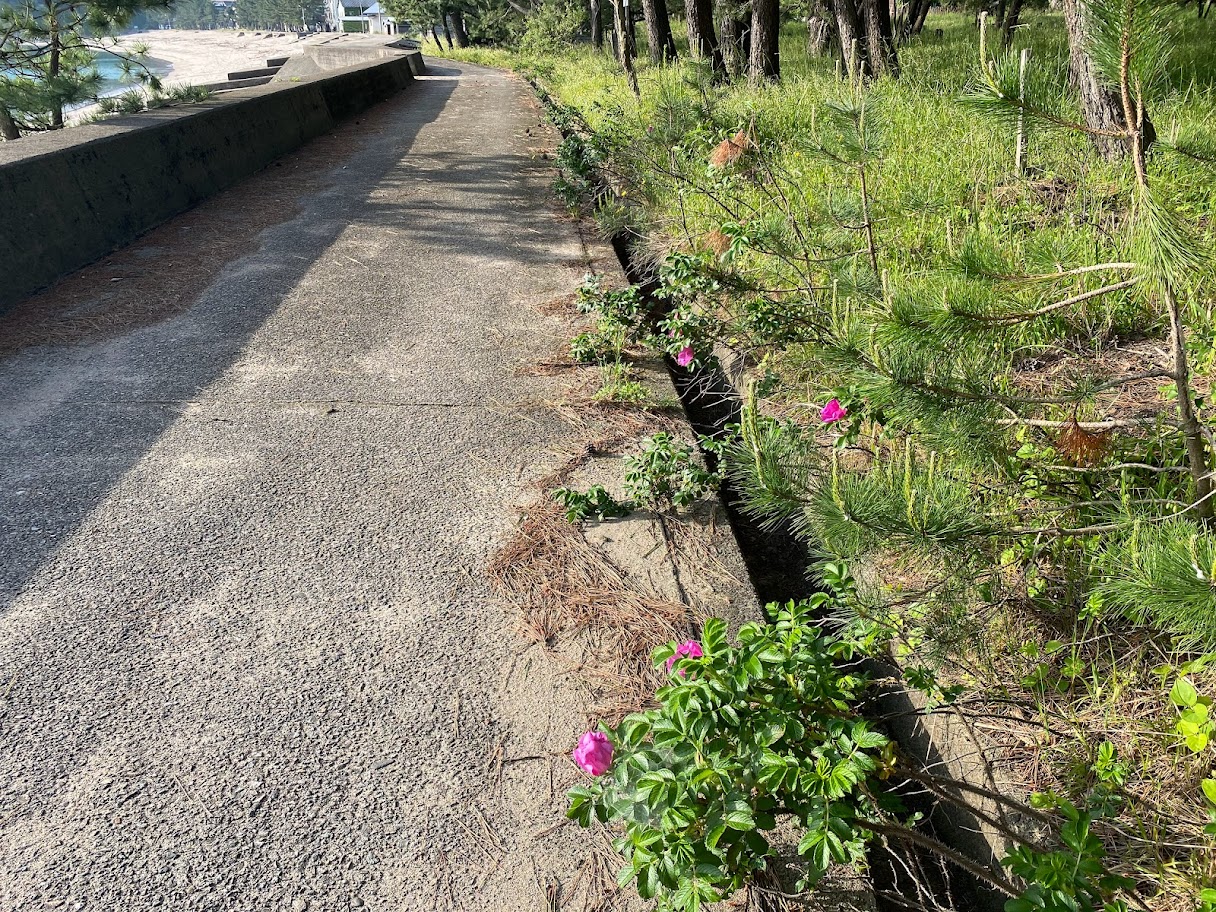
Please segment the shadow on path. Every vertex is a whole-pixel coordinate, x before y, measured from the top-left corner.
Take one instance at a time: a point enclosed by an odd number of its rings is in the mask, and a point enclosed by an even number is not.
[[[456,82],[420,81],[396,97],[188,213],[171,220],[135,244],[63,280],[0,319],[0,399],[0,598],[7,607],[37,570],[194,399],[235,361],[246,342],[294,289],[316,260],[367,207],[393,209],[401,226],[427,221],[425,197],[414,207],[381,207],[369,202],[379,182],[405,159],[419,131],[441,114],[455,90]]]

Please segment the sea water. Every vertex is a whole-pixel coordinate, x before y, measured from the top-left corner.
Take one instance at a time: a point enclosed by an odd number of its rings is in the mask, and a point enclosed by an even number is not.
[[[97,54],[95,65],[101,77],[101,84],[98,91],[98,96],[107,96],[121,93],[139,85],[139,81],[135,78],[140,72],[139,67],[135,66],[130,77],[124,77],[121,58],[107,51],[102,51]],[[163,78],[168,72],[169,68],[158,63],[148,65],[153,74]],[[5,74],[4,70],[0,68],[0,75]]]

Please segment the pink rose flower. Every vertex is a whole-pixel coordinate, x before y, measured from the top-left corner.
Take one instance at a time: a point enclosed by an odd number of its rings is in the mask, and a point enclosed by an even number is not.
[[[702,649],[698,642],[693,640],[688,640],[678,646],[675,654],[667,659],[666,664],[668,672],[672,670],[675,663],[681,657],[700,658],[704,655]],[[682,669],[681,675],[685,674]]]
[[[821,421],[825,423],[833,423],[845,417],[849,414],[848,410],[840,403],[838,399],[834,398],[821,409]]]
[[[613,757],[614,749],[611,742],[606,735],[598,731],[588,731],[581,736],[576,747],[573,752],[573,758],[576,764],[587,773],[597,777],[604,774],[610,767]]]
[[[690,346],[686,346],[676,355],[676,363],[682,367],[686,367],[691,364],[695,357],[694,349]]]

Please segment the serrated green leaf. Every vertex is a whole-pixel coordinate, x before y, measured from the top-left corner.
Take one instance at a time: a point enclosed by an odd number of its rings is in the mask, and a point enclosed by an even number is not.
[[[726,825],[735,830],[746,830],[753,829],[755,825],[754,818],[750,810],[742,809],[734,809],[725,814],[723,819]]]

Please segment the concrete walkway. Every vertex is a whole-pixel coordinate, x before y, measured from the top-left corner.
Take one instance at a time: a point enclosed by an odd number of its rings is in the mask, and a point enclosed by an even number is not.
[[[351,124],[0,319],[0,908],[16,910],[546,910],[542,884],[571,875],[586,850],[575,827],[533,839],[560,818],[570,765],[494,760],[566,750],[583,724],[580,695],[541,667],[521,671],[510,619],[491,601],[481,572],[529,480],[540,475],[565,433],[544,405],[562,381],[516,376],[517,365],[552,352],[558,328],[534,307],[571,292],[588,267],[588,251],[549,193],[550,163],[531,154],[554,141],[523,84],[499,73],[466,67],[445,69]]]

